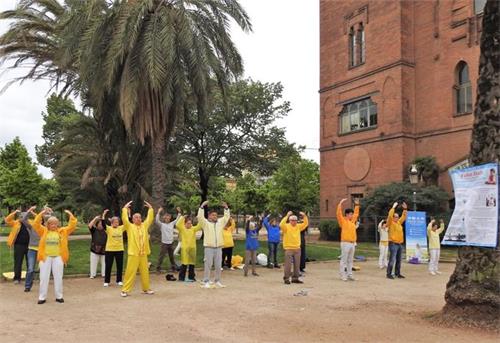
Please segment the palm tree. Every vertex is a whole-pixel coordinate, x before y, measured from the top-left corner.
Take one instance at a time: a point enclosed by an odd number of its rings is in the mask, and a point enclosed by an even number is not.
[[[500,252],[498,248],[494,249],[475,247],[460,247],[458,253],[458,258],[455,270],[448,283],[445,295],[446,304],[442,312],[445,320],[452,322],[465,322],[489,326],[498,329],[498,316],[500,309]],[[500,2],[496,0],[488,0],[485,6],[480,47],[481,49],[476,107],[474,112],[475,118],[472,135],[470,160],[473,165],[495,161],[499,162],[500,156],[500,52]]]
[[[102,112],[103,104],[109,95],[117,90],[120,113],[126,128],[143,144],[150,140],[152,156],[152,201],[155,206],[161,206],[165,195],[166,167],[166,154],[169,138],[173,135],[175,127],[181,124],[188,98],[193,98],[200,113],[206,112],[210,81],[215,79],[223,90],[228,82],[243,73],[242,60],[228,32],[231,19],[244,31],[251,31],[251,24],[246,13],[236,0],[152,0],[116,1],[104,10],[105,4],[102,0],[87,1],[84,14],[80,9],[72,11],[68,24],[72,29],[66,29],[64,35],[65,55],[75,54],[74,59],[78,61],[78,73],[97,112]]]

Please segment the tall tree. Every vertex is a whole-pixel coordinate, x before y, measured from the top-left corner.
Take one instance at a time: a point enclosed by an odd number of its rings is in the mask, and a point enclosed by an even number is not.
[[[446,304],[442,312],[446,320],[453,322],[466,322],[474,325],[481,324],[498,330],[500,306],[500,252],[498,248],[460,247],[458,251],[458,257],[455,269],[447,285],[445,296]],[[481,53],[480,58],[476,102],[474,113],[475,118],[473,127],[470,157],[470,162],[474,165],[490,162],[498,162],[500,158],[500,42],[500,2],[495,0],[488,0],[485,6],[484,12],[480,47]]]
[[[175,145],[188,163],[187,168],[193,169],[198,175],[202,201],[207,200],[210,179],[215,176],[227,176],[238,177],[246,170],[260,175],[269,176],[276,170],[280,162],[290,156],[298,154],[296,148],[286,140],[284,130],[275,125],[276,120],[285,117],[290,110],[290,104],[282,99],[283,86],[279,83],[263,83],[250,80],[242,80],[231,84],[228,88],[226,96],[216,89],[212,93],[208,115],[204,118],[197,110],[191,110],[185,118],[183,129],[177,133]]]
[[[228,82],[242,73],[243,68],[241,58],[229,34],[229,27],[231,19],[246,32],[251,29],[250,20],[237,0],[213,0],[209,1],[187,0],[172,1],[152,0],[118,1],[112,2],[94,0],[86,2],[83,9],[79,8],[73,11],[64,32],[65,55],[73,54],[75,45],[78,71],[90,102],[97,112],[102,112],[104,101],[116,91],[121,116],[128,131],[133,133],[141,143],[149,143],[151,147],[152,167],[152,201],[155,206],[163,205],[166,177],[166,155],[167,143],[176,125],[180,123],[184,114],[188,97],[192,97],[201,113],[206,112],[210,80],[214,77],[223,90]]]

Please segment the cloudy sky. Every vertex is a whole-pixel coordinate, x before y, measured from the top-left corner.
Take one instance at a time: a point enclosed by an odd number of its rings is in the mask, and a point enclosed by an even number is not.
[[[245,76],[265,82],[274,82],[281,81],[284,86],[284,98],[291,102],[292,110],[288,117],[277,124],[287,129],[287,136],[290,141],[308,147],[303,156],[319,162],[319,99],[317,91],[319,86],[319,2],[298,0],[240,0],[252,19],[253,33],[245,34],[235,29],[231,32],[245,62]],[[41,112],[45,110],[46,99],[50,86],[49,82],[40,81],[15,84],[0,95],[0,147],[19,136],[35,160],[35,145],[43,143],[41,136],[43,123]],[[5,67],[0,67],[0,89],[14,77],[20,75],[19,71],[5,71]],[[0,0],[0,11],[14,8],[18,0]],[[8,26],[5,22],[0,22],[0,33],[4,33]],[[50,178],[50,172],[43,167],[39,167],[41,173]]]

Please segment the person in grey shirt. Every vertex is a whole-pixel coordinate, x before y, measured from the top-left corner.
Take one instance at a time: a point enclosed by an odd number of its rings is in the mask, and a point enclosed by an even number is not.
[[[174,253],[173,240],[174,242],[174,229],[176,224],[178,220],[182,215],[180,207],[176,208],[177,212],[177,216],[175,220],[172,220],[172,215],[168,213],[162,215],[163,211],[163,207],[160,207],[155,218],[155,223],[160,227],[161,233],[161,243],[160,250],[157,267],[157,272],[161,272],[161,267],[165,256],[168,252],[172,272],[177,272],[177,267],[175,262]]]

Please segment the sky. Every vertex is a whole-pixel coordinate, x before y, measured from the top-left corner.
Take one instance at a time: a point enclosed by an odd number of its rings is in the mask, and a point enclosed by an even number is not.
[[[277,122],[278,126],[286,128],[286,135],[289,141],[306,147],[303,157],[319,162],[319,35],[319,1],[287,0],[241,0],[240,2],[249,14],[253,27],[253,33],[244,33],[236,27],[232,29],[232,36],[243,58],[245,69],[245,77],[264,82],[281,82],[284,87],[283,98],[291,102],[292,109],[288,116]],[[34,161],[36,161],[35,145],[43,144],[42,136],[43,119],[41,114],[45,109],[47,97],[51,86],[48,81],[26,82],[21,84],[17,83],[10,86],[5,92],[0,94],[0,146],[4,146],[18,136],[26,146]],[[0,69],[0,90],[13,78],[23,74],[20,70],[6,70],[4,65]],[[0,12],[16,7],[17,0],[0,0]],[[39,166],[39,171],[46,177],[52,177],[49,169]],[[6,31],[8,27],[7,23],[0,22],[0,34]]]

